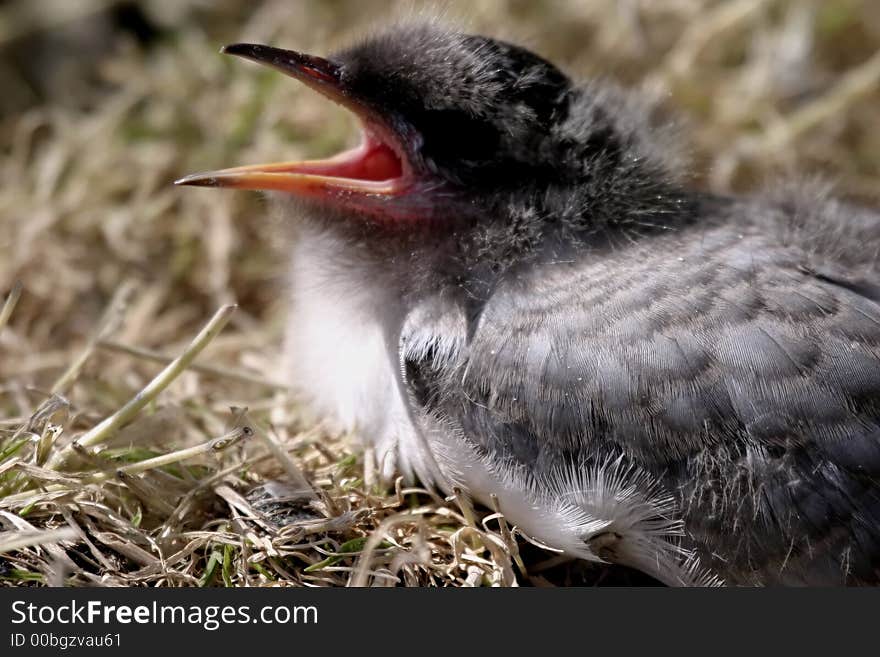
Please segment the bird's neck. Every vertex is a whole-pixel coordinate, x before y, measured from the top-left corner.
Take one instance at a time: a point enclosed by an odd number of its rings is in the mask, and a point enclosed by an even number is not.
[[[488,213],[489,219],[462,233],[458,247],[464,261],[501,273],[511,266],[549,256],[584,255],[586,251],[600,253],[610,248],[622,248],[652,235],[683,229],[695,222],[700,215],[699,210],[707,201],[701,194],[668,180],[659,172],[636,168],[616,169],[609,167],[604,169],[601,180],[589,178],[533,193],[523,193],[519,198],[507,199]]]
[[[548,198],[545,211],[556,219],[558,232],[563,239],[594,248],[607,244],[611,246],[686,227],[694,222],[699,215],[697,211],[702,201],[700,194],[666,177],[664,173],[639,162],[617,162],[595,176],[588,176],[579,184]]]

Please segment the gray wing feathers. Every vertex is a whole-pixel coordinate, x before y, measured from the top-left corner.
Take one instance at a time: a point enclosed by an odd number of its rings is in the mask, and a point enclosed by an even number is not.
[[[484,451],[514,458],[536,471],[554,467],[574,453],[620,454],[658,478],[677,495],[696,543],[725,554],[727,572],[755,572],[755,561],[770,562],[793,580],[809,581],[807,556],[824,544],[828,554],[825,575],[831,583],[844,570],[864,580],[875,576],[880,557],[878,479],[880,475],[880,302],[873,296],[880,283],[876,261],[862,259],[850,285],[839,236],[822,251],[797,242],[789,225],[784,239],[763,227],[746,223],[742,227],[725,225],[647,239],[629,249],[531,268],[504,283],[485,304],[465,343],[464,314],[455,310],[456,348],[439,347],[433,352],[409,349],[410,384],[435,414],[449,416]]]

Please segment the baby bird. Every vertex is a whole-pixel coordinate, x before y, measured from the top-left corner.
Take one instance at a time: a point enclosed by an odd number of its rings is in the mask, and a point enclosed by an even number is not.
[[[507,519],[533,538],[573,557],[634,567],[670,585],[816,585],[877,584],[880,570],[880,215],[803,187],[760,198],[715,197],[687,187],[671,161],[672,147],[630,94],[595,83],[576,84],[552,63],[516,45],[425,23],[392,28],[328,59],[262,45],[234,44],[223,51],[273,67],[348,108],[362,124],[361,145],[328,159],[241,167],[187,176],[177,183],[270,191],[296,232],[291,248],[291,317],[286,343],[291,382],[310,395],[316,410],[357,432],[376,453],[385,476],[398,472],[447,492],[457,488],[486,505],[495,497]]]

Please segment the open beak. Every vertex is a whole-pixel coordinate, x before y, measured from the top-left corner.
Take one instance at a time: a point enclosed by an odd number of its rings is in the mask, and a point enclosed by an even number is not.
[[[342,79],[342,71],[337,64],[322,58],[267,46],[250,44],[236,44],[224,47],[221,52],[236,55],[274,68],[298,80],[352,111],[361,121],[363,132],[362,142],[356,147],[327,159],[252,165],[193,174],[177,180],[174,184],[287,192],[297,196],[345,202],[368,197],[373,200],[402,195],[410,187],[410,177],[406,158],[393,133],[373,110],[347,92]]]

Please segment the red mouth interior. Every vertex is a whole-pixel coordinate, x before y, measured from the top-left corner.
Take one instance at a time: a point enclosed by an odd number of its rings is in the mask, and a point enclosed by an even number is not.
[[[403,177],[404,171],[402,159],[392,147],[369,132],[365,132],[363,142],[358,146],[325,160],[309,162],[297,167],[297,172],[329,177],[378,182],[389,181]]]

